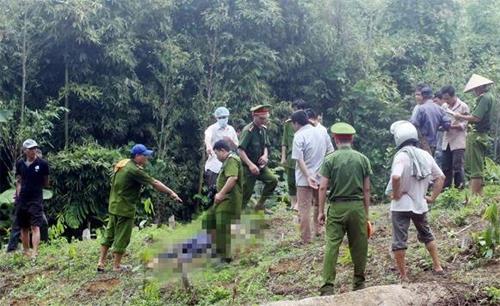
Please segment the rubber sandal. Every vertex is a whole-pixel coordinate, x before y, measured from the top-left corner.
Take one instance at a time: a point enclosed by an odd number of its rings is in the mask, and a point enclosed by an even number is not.
[[[441,276],[445,275],[445,271],[444,270],[436,271],[434,270],[432,271],[433,275],[440,276]]]

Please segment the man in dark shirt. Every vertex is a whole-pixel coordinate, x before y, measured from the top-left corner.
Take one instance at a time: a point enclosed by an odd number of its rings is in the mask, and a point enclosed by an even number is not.
[[[44,223],[43,204],[42,206],[43,194],[43,188],[48,186],[49,167],[47,162],[37,156],[37,151],[38,145],[33,139],[28,139],[22,144],[26,159],[19,160],[16,164],[16,196],[18,203],[16,209],[16,223],[21,229],[21,237],[24,255],[30,255],[30,228],[32,232],[32,242],[33,250],[30,256],[36,257],[38,253],[38,248],[40,240],[40,228]]]

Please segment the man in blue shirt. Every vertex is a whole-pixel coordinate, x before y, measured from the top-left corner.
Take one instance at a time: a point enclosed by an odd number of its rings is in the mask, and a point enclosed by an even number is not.
[[[434,103],[432,99],[433,98],[432,89],[429,87],[424,87],[419,91],[424,101],[412,115],[410,121],[417,129],[419,133],[419,136],[422,149],[427,150],[433,157],[437,143],[437,132],[440,127],[444,130],[448,130],[451,124],[451,120],[440,106]]]

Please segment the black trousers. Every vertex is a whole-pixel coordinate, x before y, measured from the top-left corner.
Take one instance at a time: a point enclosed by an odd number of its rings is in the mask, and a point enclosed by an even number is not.
[[[461,149],[451,150],[449,145],[447,149],[443,151],[442,160],[442,170],[446,177],[444,184],[444,188],[450,187],[453,181],[455,188],[463,188],[464,182],[464,155],[465,149]]]

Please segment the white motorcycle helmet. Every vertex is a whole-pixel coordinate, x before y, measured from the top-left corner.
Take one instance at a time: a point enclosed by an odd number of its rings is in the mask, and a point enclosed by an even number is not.
[[[414,125],[410,122],[405,120],[401,120],[393,123],[390,128],[390,131],[394,136],[395,143],[398,148],[405,142],[409,140],[419,141],[418,140],[418,134],[417,130]]]

